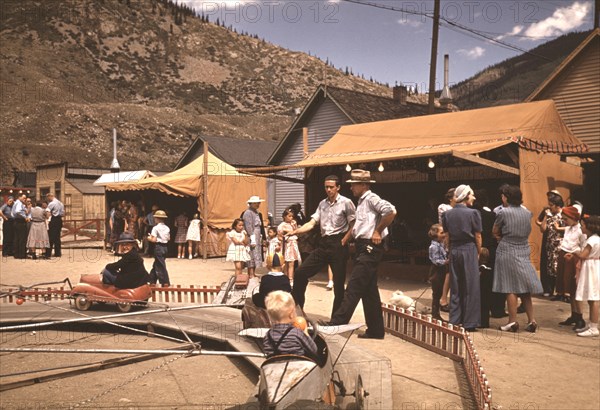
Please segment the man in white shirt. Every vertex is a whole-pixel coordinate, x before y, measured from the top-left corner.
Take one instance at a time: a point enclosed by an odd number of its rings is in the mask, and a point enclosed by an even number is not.
[[[65,214],[65,209],[63,204],[57,199],[53,193],[49,193],[46,195],[48,202],[47,210],[51,215],[48,232],[50,244],[50,247],[46,249],[46,257],[51,258],[52,249],[54,248],[54,257],[61,257],[62,254],[61,249],[61,235],[63,223],[62,221]]]

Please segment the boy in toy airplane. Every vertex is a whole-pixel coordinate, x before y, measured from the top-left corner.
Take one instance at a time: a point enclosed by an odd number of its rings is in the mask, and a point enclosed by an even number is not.
[[[268,315],[273,325],[263,340],[263,349],[265,354],[269,357],[279,355],[296,355],[309,357],[313,358],[317,356],[317,348],[315,343],[308,335],[306,329],[304,332],[293,325],[296,318],[295,302],[290,293],[283,291],[274,291],[269,293],[265,300]]]
[[[119,240],[115,242],[116,254],[123,257],[117,262],[107,264],[102,273],[102,283],[109,285],[113,285],[118,288],[123,289],[131,289],[139,287],[149,282],[149,276],[144,265],[142,257],[138,254],[138,245],[132,234],[128,232],[125,232],[120,235]]]

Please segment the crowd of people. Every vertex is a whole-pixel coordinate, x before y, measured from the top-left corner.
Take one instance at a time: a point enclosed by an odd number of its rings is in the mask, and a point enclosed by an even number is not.
[[[0,208],[2,219],[2,256],[12,256],[16,259],[36,259],[40,258],[49,259],[53,256],[62,257],[61,235],[65,213],[65,207],[52,193],[48,193],[45,200],[37,200],[27,197],[26,193],[20,193],[16,198],[12,196],[8,197],[6,202]]]
[[[528,241],[531,231],[532,212],[522,205],[522,193],[518,186],[501,185],[499,195],[501,204],[492,211],[485,204],[478,206],[475,192],[467,185],[461,185],[452,190],[453,199],[439,206],[440,222],[430,228],[429,235],[432,240],[429,250],[429,258],[435,268],[431,280],[433,292],[432,315],[435,319],[442,320],[440,313],[445,290],[443,284],[450,277],[449,322],[472,331],[482,327],[489,327],[489,317],[508,317],[508,322],[498,328],[502,331],[517,332],[520,328],[517,313],[525,313],[527,317],[526,331],[535,333],[538,329],[531,295],[541,295],[551,300],[570,303],[571,316],[558,324],[571,327],[581,337],[598,336],[598,313],[600,297],[600,272],[599,217],[582,214],[583,208],[580,203],[565,207],[562,196],[556,189],[547,193],[548,203],[535,221],[543,233],[539,279],[531,260],[531,249]],[[589,305],[589,324],[583,319],[582,306],[586,300]]]

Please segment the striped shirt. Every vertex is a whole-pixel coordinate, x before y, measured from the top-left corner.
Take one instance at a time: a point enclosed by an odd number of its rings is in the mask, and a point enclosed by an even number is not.
[[[288,332],[281,341],[282,337],[288,328],[293,326],[289,323],[276,323],[269,331],[263,340],[263,351],[268,356],[286,354],[298,355],[302,356],[315,357],[317,353],[316,343],[299,329],[294,327]],[[279,343],[277,350],[275,345]]]
[[[356,211],[356,221],[352,231],[354,239],[371,239],[376,228],[382,217],[396,211],[394,206],[389,202],[381,198],[370,190],[367,190],[359,199]],[[388,234],[387,226],[381,233],[381,239],[384,239]]]

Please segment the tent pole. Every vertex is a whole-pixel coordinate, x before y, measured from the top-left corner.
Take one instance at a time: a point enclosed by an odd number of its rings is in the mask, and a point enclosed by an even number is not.
[[[203,246],[203,259],[206,260],[207,258],[207,250],[206,243],[207,245],[208,227],[208,197],[207,199],[208,191],[208,142],[204,140],[203,149],[203,203],[202,216],[204,221],[203,228],[202,242]]]

